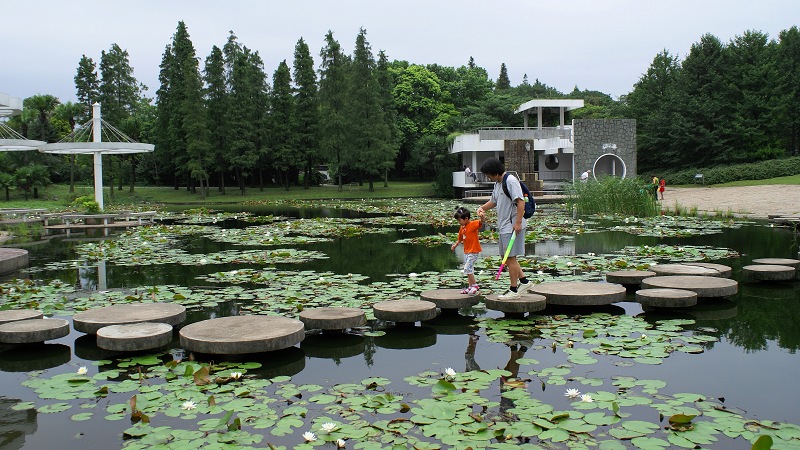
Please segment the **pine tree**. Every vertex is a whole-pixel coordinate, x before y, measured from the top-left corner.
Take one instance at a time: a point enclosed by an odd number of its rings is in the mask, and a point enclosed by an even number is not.
[[[101,52],[100,69],[101,80],[99,90],[99,97],[102,107],[103,119],[112,124],[120,124],[131,115],[133,110],[140,100],[142,90],[133,74],[133,69],[130,65],[128,52],[121,49],[115,42],[108,51]]]
[[[295,133],[297,137],[297,149],[304,171],[304,188],[309,188],[312,175],[312,169],[319,159],[317,143],[318,139],[317,130],[319,118],[319,107],[316,75],[314,69],[314,63],[307,44],[301,37],[295,46],[294,61],[294,79],[296,87],[296,96]]]
[[[289,68],[285,60],[279,64],[274,74],[271,99],[271,112],[270,116],[271,124],[271,143],[273,162],[275,168],[280,175],[280,179],[286,190],[289,190],[290,174],[295,171],[298,164],[301,160],[296,147],[297,142],[295,112],[295,100],[292,94],[291,79]]]
[[[87,120],[91,114],[93,103],[99,100],[99,82],[95,62],[84,54],[80,59],[74,80],[76,89],[76,95],[80,104],[84,105],[84,110],[77,119],[81,123]]]
[[[206,86],[205,97],[208,114],[214,164],[219,176],[219,192],[225,195],[225,178],[226,170],[225,155],[227,138],[225,118],[227,114],[228,102],[225,73],[224,57],[221,48],[213,46],[210,55],[205,59],[204,79]]]
[[[320,147],[325,152],[329,165],[337,175],[339,190],[342,191],[343,173],[346,169],[344,158],[348,126],[345,116],[345,108],[347,104],[347,78],[348,62],[346,57],[342,52],[340,45],[333,37],[333,33],[329,31],[325,37],[325,46],[321,51],[320,88],[319,92],[320,102]]]
[[[505,63],[501,63],[500,73],[495,86],[495,90],[505,90],[510,88],[511,86],[506,67]]]

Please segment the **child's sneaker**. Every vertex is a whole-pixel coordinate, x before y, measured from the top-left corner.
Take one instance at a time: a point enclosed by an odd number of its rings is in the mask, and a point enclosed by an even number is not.
[[[469,287],[468,290],[467,294],[473,295],[471,294],[477,294],[480,289],[479,285],[476,284]]]
[[[470,286],[467,287],[461,290],[461,294],[469,294]]]

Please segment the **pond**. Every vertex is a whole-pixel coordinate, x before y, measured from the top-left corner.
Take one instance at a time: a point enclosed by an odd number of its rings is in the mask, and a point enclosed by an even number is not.
[[[0,348],[0,448],[271,448],[336,447],[337,440],[347,448],[554,448],[747,448],[761,435],[769,435],[777,448],[800,448],[800,393],[794,386],[800,342],[800,282],[743,283],[740,268],[758,257],[797,257],[797,234],[764,222],[718,221],[682,218],[573,220],[555,211],[546,211],[527,236],[525,270],[536,282],[558,280],[602,280],[603,272],[666,262],[703,260],[731,266],[740,291],[735,296],[676,311],[643,311],[630,290],[624,302],[594,309],[550,308],[525,319],[506,319],[479,306],[404,329],[374,320],[368,305],[381,300],[417,297],[424,290],[461,287],[465,280],[458,267],[463,255],[448,248],[455,238],[454,203],[416,200],[405,203],[340,202],[324,207],[308,204],[239,206],[182,214],[179,206],[157,226],[137,228],[112,238],[58,237],[21,245],[30,250],[29,282],[9,278],[0,285],[4,308],[38,307],[49,315],[70,320],[75,311],[117,303],[164,301],[183,303],[189,310],[187,323],[232,314],[279,314],[295,318],[302,308],[333,305],[363,307],[370,318],[370,326],[341,335],[309,333],[300,345],[282,351],[232,358],[189,355],[176,342],[161,351],[122,355],[97,348],[93,337],[77,333],[40,345]],[[481,236],[484,249],[477,273],[484,292],[503,290],[509,281],[492,279],[499,262],[495,237],[488,231]]]

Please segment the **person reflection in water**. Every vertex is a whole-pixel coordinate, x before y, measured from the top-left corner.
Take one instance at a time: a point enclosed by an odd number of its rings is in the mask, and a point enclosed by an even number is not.
[[[482,370],[478,364],[475,360],[475,352],[479,336],[473,332],[469,334],[469,339],[467,348],[465,352],[465,356],[466,364],[465,371],[474,371]]]
[[[500,381],[500,389],[501,393],[516,388],[523,388],[527,386],[526,382],[518,378],[520,366],[518,360],[524,357],[528,349],[526,345],[514,343],[510,347],[510,356],[508,362],[503,369],[511,373],[508,377],[501,376]],[[513,400],[501,395],[500,406],[500,412],[505,414],[507,410],[516,407]]]

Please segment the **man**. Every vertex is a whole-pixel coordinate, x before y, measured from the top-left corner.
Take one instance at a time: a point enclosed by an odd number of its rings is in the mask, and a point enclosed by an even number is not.
[[[525,230],[527,223],[523,216],[525,207],[523,194],[519,181],[514,175],[508,174],[505,181],[509,195],[505,194],[503,187],[503,179],[506,174],[503,164],[496,158],[490,157],[483,164],[480,169],[487,179],[495,183],[490,200],[477,209],[477,214],[482,218],[487,210],[497,207],[497,228],[499,235],[500,256],[503,256],[513,233],[517,234],[506,263],[510,278],[510,287],[508,292],[499,296],[500,300],[506,300],[519,298],[521,294],[526,293],[533,287],[533,283],[526,278],[516,258],[525,254]]]
[[[587,182],[591,171],[591,169],[588,169],[582,173],[580,177],[580,181],[583,182]]]
[[[469,165],[467,165],[464,170],[465,174],[465,177],[466,181],[469,181],[469,177],[472,177],[473,181],[474,182],[478,181],[477,180],[476,176],[472,171]]]

